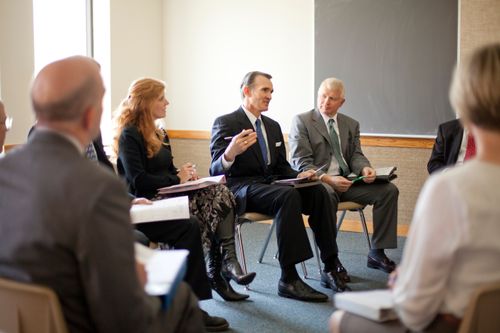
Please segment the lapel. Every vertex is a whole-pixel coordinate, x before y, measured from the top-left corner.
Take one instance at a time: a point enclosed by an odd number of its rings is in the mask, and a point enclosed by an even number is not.
[[[312,113],[311,116],[312,124],[316,129],[320,135],[324,137],[328,142],[330,145],[330,149],[333,149],[333,144],[327,127],[320,113],[316,108]]]
[[[244,129],[250,129],[254,130],[254,126],[253,125],[250,121],[241,106],[237,112],[237,117],[238,125],[241,129],[240,131]],[[258,142],[257,142],[250,147],[249,147],[247,151],[250,151],[260,163],[260,165],[264,165],[264,162],[262,154],[260,151],[260,148]],[[266,133],[267,131],[267,126],[266,128]],[[269,142],[269,137],[268,140]]]

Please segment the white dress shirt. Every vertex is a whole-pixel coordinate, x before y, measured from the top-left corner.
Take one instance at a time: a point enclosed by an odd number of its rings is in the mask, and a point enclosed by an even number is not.
[[[459,318],[463,317],[471,295],[480,285],[500,280],[500,206],[498,202],[500,195],[500,166],[474,160],[461,166],[452,168],[448,172],[432,175],[425,184],[419,196],[409,234],[406,243],[397,281],[393,290],[395,306],[401,320],[409,328],[417,331],[426,327],[440,313],[452,314]]]

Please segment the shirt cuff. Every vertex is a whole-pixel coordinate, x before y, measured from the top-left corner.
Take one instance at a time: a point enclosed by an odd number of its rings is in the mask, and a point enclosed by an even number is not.
[[[226,160],[224,154],[222,156],[222,165],[225,171],[226,170],[227,170],[233,165],[234,161],[234,160],[230,162]]]

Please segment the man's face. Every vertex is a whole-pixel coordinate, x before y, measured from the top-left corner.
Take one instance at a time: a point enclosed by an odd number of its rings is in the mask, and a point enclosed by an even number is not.
[[[337,113],[339,108],[341,107],[345,100],[342,96],[341,90],[337,89],[331,90],[325,89],[321,89],[318,93],[317,102],[317,106],[320,112],[325,115],[329,117],[333,117]]]
[[[269,104],[272,98],[273,89],[273,85],[271,81],[267,78],[263,76],[259,75],[255,79],[253,85],[249,87],[245,87],[245,96],[246,104],[250,111],[255,111],[262,112],[268,110]]]

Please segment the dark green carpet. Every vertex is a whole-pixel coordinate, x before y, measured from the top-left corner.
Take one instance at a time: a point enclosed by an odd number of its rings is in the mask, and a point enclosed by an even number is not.
[[[257,276],[248,291],[232,282],[233,287],[240,292],[247,293],[251,296],[247,301],[239,302],[226,302],[214,292],[214,299],[201,302],[201,307],[213,315],[222,316],[230,322],[231,332],[287,332],[291,333],[308,332],[327,332],[327,321],[334,308],[331,301],[332,291],[320,286],[318,269],[315,258],[308,260],[306,264],[310,278],[306,282],[316,289],[329,295],[331,299],[326,303],[308,303],[282,298],[277,295],[277,285],[280,274],[279,263],[273,257],[276,251],[276,240],[274,234],[271,240],[262,264],[257,264],[257,258],[269,228],[267,224],[252,223],[243,226],[244,243],[249,271],[257,271]],[[340,251],[340,259],[353,279],[349,286],[354,290],[363,290],[384,288],[387,280],[387,274],[381,271],[366,268],[366,259],[368,248],[364,235],[360,233],[340,232],[337,240]],[[387,251],[388,256],[396,262],[400,262],[405,239],[400,237],[398,241],[398,249]],[[300,265],[296,265],[298,272],[302,276]]]

